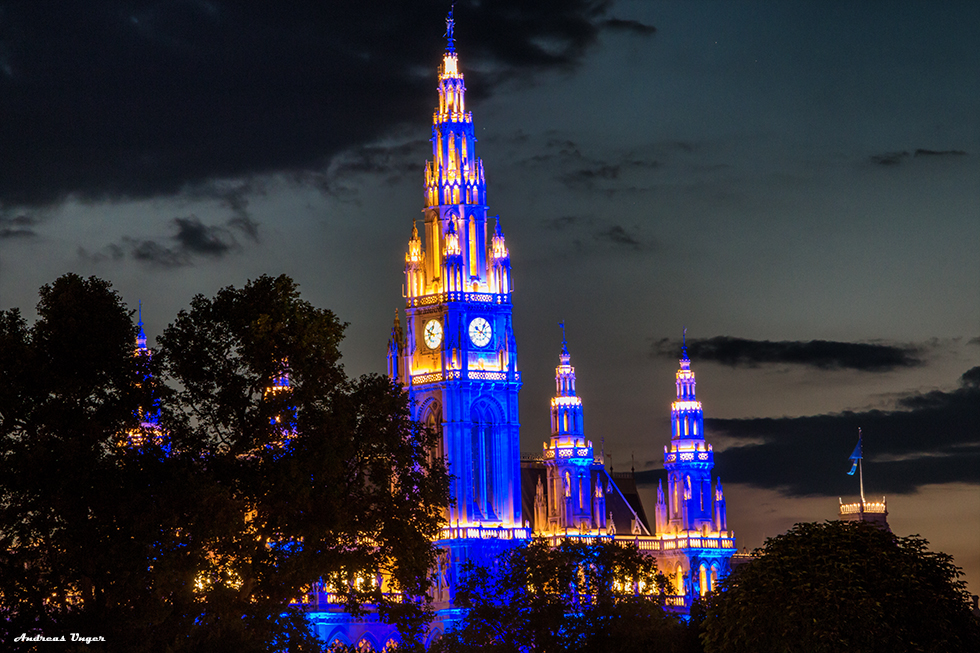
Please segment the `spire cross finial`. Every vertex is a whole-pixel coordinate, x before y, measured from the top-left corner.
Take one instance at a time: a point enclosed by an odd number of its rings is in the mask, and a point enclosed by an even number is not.
[[[142,327],[143,323],[142,324],[141,309],[141,300],[138,300],[138,326]]]
[[[558,323],[560,324],[559,325],[562,330],[563,344],[563,345],[567,344],[565,332],[565,325],[563,321]]]
[[[455,52],[454,37],[454,15],[455,1],[453,3],[447,17],[446,22],[447,30],[445,35],[447,38],[447,52]]]

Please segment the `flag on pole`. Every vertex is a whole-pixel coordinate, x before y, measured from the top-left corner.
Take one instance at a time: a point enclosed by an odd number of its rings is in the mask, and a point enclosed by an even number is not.
[[[861,436],[859,431],[859,439],[857,444],[854,450],[849,458],[852,462],[852,468],[846,473],[849,475],[854,475],[858,468],[858,461],[862,459],[862,449]]]

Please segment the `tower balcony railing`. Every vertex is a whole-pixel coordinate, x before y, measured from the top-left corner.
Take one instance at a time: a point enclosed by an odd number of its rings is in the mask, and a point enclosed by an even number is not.
[[[517,371],[469,370],[450,369],[413,375],[411,377],[411,385],[422,385],[454,380],[488,381],[499,382],[521,382],[521,372]]]
[[[713,463],[713,451],[695,450],[697,451],[676,451],[665,454],[665,463],[675,463],[679,462],[684,463]]]
[[[481,524],[473,525],[443,527],[437,537],[439,541],[464,539],[497,540],[529,540],[531,536],[531,529],[523,527],[506,527]]]
[[[731,537],[704,535],[686,535],[677,537],[652,536],[623,534],[614,536],[617,542],[634,543],[640,551],[657,552],[661,553],[687,549],[712,549],[721,551],[728,550],[735,551],[735,538]]]
[[[641,551],[660,553],[688,549],[711,549],[720,551],[735,550],[735,537],[716,536],[686,535],[678,537],[672,537],[624,534],[606,534],[593,530],[584,532],[570,529],[566,532],[562,531],[534,535],[534,537],[546,540],[552,546],[558,546],[563,540],[570,539],[587,543],[593,543],[597,541],[613,541],[623,545],[634,544]]]
[[[562,531],[545,534],[537,534],[533,537],[546,541],[550,546],[555,547],[559,546],[564,540],[570,540],[586,544],[594,544],[598,542],[614,540],[615,536],[611,534],[604,534],[600,532],[592,531],[583,532],[575,530],[569,530],[566,532]]]
[[[883,514],[887,513],[886,503],[882,501],[880,502],[860,502],[840,505],[840,514],[858,514],[862,513]]]
[[[511,303],[510,293],[496,293],[465,291],[452,291],[416,296],[407,298],[409,308],[429,306],[449,302],[465,302],[480,305],[507,305]]]

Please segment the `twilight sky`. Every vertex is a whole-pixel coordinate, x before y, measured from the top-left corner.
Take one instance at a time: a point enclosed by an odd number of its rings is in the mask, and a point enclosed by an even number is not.
[[[515,274],[515,321],[523,376],[522,449],[534,452],[548,436],[548,405],[564,319],[591,440],[604,442],[616,470],[660,467],[682,328],[687,326],[691,355],[739,545],[751,548],[799,521],[834,518],[839,497],[854,500],[857,482],[845,474],[859,425],[865,432],[866,494],[888,497],[891,526],[900,535],[919,533],[965,568],[972,592],[980,594],[980,2],[681,2],[473,0],[456,4],[457,44],[486,171],[491,215],[501,214]],[[382,372],[391,317],[401,301],[403,257],[413,218],[418,217],[447,2],[94,1],[38,2],[0,2],[0,309],[18,306],[32,319],[37,288],[69,270],[110,280],[133,308],[141,298],[151,341],[193,297],[267,273],[293,275],[307,299],[351,323],[343,349],[348,373]]]

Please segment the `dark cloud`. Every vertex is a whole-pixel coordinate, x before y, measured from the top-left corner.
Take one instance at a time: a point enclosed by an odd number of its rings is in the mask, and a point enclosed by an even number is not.
[[[259,240],[259,223],[253,220],[247,215],[238,215],[229,220],[228,224],[241,232],[250,239],[256,242]]]
[[[714,433],[753,443],[724,450],[716,455],[716,470],[728,481],[781,490],[791,495],[823,495],[854,496],[858,490],[856,479],[845,474],[850,468],[848,457],[856,444],[858,427],[862,428],[864,439],[864,473],[866,494],[870,496],[911,492],[926,484],[958,482],[980,483],[980,366],[964,373],[956,390],[909,394],[898,401],[894,410],[876,410],[790,418],[707,419],[708,439]]]
[[[656,31],[656,27],[635,20],[611,18],[602,23],[608,29],[619,31],[625,31],[640,35],[653,35]]]
[[[247,219],[240,216],[232,217],[227,226],[217,225],[205,225],[195,216],[177,217],[170,222],[177,232],[169,239],[173,245],[164,244],[153,239],[136,239],[125,236],[120,243],[112,243],[95,252],[90,252],[83,248],[79,248],[78,253],[81,258],[90,262],[119,261],[128,254],[133,260],[166,268],[172,268],[191,265],[196,257],[220,258],[241,248],[228,226],[243,230],[240,220]]]
[[[348,149],[334,159],[320,184],[329,193],[338,185],[344,185],[351,177],[367,174],[381,176],[386,183],[392,184],[397,182],[407,175],[418,175],[420,169],[419,154],[432,146],[428,140],[416,139],[398,144],[369,144]]]
[[[227,230],[221,227],[204,225],[195,215],[185,218],[175,218],[174,223],[179,231],[173,239],[177,241],[179,249],[190,254],[199,254],[211,256],[221,256],[228,252],[234,246],[234,242],[230,237]]]
[[[924,149],[916,149],[914,153],[914,157],[931,156],[965,156],[967,152],[960,150],[946,150],[940,151]]]
[[[889,166],[897,165],[909,157],[909,152],[905,151],[899,152],[890,152],[871,156],[870,159],[872,162],[880,165]]]
[[[38,223],[37,219],[30,216],[21,214],[11,217],[4,215],[0,215],[0,240],[15,238],[26,238],[35,237],[38,233],[32,228]]]
[[[644,168],[653,168],[659,166],[656,161],[641,160],[627,156],[621,161],[613,163],[609,162],[589,161],[589,167],[581,167],[559,175],[557,180],[569,189],[589,191],[600,190],[608,194],[629,190],[638,190],[633,186],[619,181],[626,171]]]
[[[398,125],[427,123],[434,103],[433,80],[443,46],[444,18],[449,5],[445,0],[336,2],[314,0],[175,2],[124,0],[72,3],[40,0],[4,4],[0,29],[3,57],[0,79],[0,204],[36,206],[57,202],[72,193],[84,199],[152,196],[171,193],[208,180],[247,177],[262,173],[322,170],[338,152],[377,140]],[[629,21],[612,25],[605,23],[609,0],[496,0],[492,2],[460,2],[455,6],[457,45],[472,100],[486,96],[503,80],[576,65],[604,27],[627,28]],[[247,234],[251,223],[241,219],[235,224]]]
[[[931,157],[964,156],[968,153],[962,150],[933,150],[920,148],[915,150],[912,155],[907,151],[903,151],[889,152],[870,156],[871,162],[885,166],[895,166],[910,158]]]
[[[232,189],[223,194],[222,198],[224,203],[232,212],[234,216],[228,221],[229,226],[234,227],[254,242],[259,242],[259,223],[253,219],[248,210],[249,200],[247,195],[252,189],[247,186],[241,186]]]
[[[583,220],[578,216],[560,216],[560,217],[544,220],[543,224],[547,229],[561,231],[569,228]]]
[[[553,218],[543,219],[540,224],[549,231],[567,234],[576,252],[581,253],[601,249],[597,244],[608,243],[615,247],[624,247],[636,250],[649,249],[657,244],[653,239],[643,237],[635,224],[630,228],[599,218],[588,216],[566,215]]]
[[[579,169],[562,175],[558,178],[565,186],[571,189],[578,189],[591,190],[595,187],[597,180],[614,180],[619,177],[621,166],[617,165],[602,165],[594,168],[587,168]]]
[[[641,243],[634,235],[628,232],[621,225],[614,225],[593,235],[596,240],[605,240],[614,244],[627,246],[633,248],[639,248]]]
[[[850,369],[869,372],[886,372],[899,368],[915,367],[923,363],[918,357],[919,348],[875,343],[854,343],[818,340],[806,341],[761,341],[725,336],[717,336],[709,339],[691,339],[687,341],[688,352],[692,359],[700,361],[714,361],[733,367],[755,367],[765,364],[790,364],[805,365],[822,369]],[[682,344],[678,341],[665,338],[654,342],[652,355],[672,358],[678,355]]]
[[[80,258],[91,263],[100,263],[108,260],[117,261],[122,260],[125,256],[125,252],[122,246],[118,244],[112,243],[99,250],[101,251],[91,252],[80,246],[77,251]]]
[[[167,268],[179,267],[190,264],[190,256],[177,248],[169,248],[151,240],[145,240],[134,244],[130,254],[135,260]]]

